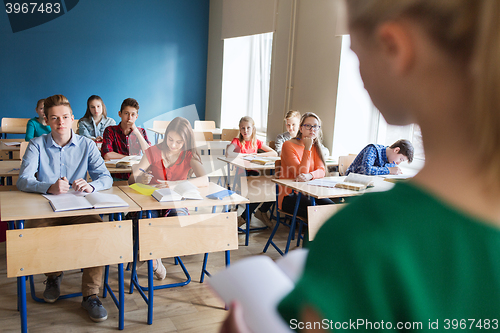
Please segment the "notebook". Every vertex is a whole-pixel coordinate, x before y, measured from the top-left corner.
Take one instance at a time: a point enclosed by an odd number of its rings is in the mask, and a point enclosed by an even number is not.
[[[152,193],[153,197],[160,202],[166,202],[186,200],[202,200],[203,198],[200,193],[197,187],[188,181],[184,181],[176,185],[171,188],[164,188],[156,190]]]
[[[57,195],[47,194],[43,194],[44,197],[48,199],[51,206],[54,212],[58,212],[74,210],[98,208],[121,207],[129,207],[128,203],[118,196],[114,194],[106,194],[98,192],[88,193],[78,192],[71,189],[66,193]]]

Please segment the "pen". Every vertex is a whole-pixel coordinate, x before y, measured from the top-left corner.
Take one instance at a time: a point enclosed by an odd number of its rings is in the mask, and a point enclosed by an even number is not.
[[[140,168],[139,169],[139,170],[146,174],[149,174],[149,172],[146,172],[144,169]]]

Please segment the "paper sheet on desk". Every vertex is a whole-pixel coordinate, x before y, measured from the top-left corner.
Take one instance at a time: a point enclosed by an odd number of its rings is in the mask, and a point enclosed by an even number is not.
[[[21,144],[21,142],[4,142],[4,145],[9,146],[20,146]]]
[[[158,189],[152,186],[139,183],[135,183],[131,185],[129,185],[129,187],[143,195],[151,196],[155,190],[157,190]]]
[[[341,180],[333,180],[319,179],[315,179],[306,183],[309,185],[319,186],[332,188],[335,187],[336,184],[341,182]]]

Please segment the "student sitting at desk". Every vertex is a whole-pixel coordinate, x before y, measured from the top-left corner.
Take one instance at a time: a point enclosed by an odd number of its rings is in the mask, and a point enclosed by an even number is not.
[[[88,192],[98,191],[110,188],[112,184],[112,179],[94,142],[88,139],[73,133],[72,128],[73,116],[71,107],[67,99],[62,95],[55,95],[45,99],[45,120],[51,128],[51,133],[32,139],[27,148],[21,166],[17,186],[20,191],[54,194],[66,193],[71,188],[77,191]],[[101,286],[103,267],[93,267],[83,269],[82,284],[82,292],[83,296],[82,307],[87,310],[90,317],[94,322],[102,321],[107,319],[107,312],[102,305],[97,295]],[[102,222],[99,215],[75,217],[65,217],[54,219],[29,220],[26,227],[33,227]],[[43,296],[44,300],[49,303],[55,302],[60,297],[60,285],[63,276],[62,272],[47,273],[46,287]],[[87,171],[93,180],[90,184],[85,180],[87,176]],[[88,244],[79,244],[78,246],[93,246]]]
[[[115,159],[119,159],[131,155],[139,155],[141,151],[143,152],[147,150],[151,145],[147,137],[146,131],[142,128],[137,127],[135,123],[138,117],[139,104],[134,98],[127,98],[122,103],[119,113],[121,121],[118,125],[109,126],[104,130],[103,139],[101,150],[102,157],[106,160]]]
[[[134,171],[129,180],[130,185],[136,182],[146,184],[159,184],[167,186],[172,186],[181,181],[189,180],[193,185],[200,187],[204,187],[208,186],[208,178],[202,165],[200,156],[196,148],[194,133],[188,120],[181,117],[176,117],[169,124],[165,131],[164,140],[160,143],[149,148],[145,152],[139,164],[133,167]],[[154,275],[159,280],[163,280],[166,276],[166,270],[160,259],[156,259],[153,263]],[[175,209],[169,209],[161,216],[174,216],[189,215],[188,208],[177,208]],[[189,178],[190,172],[194,172],[196,178]],[[159,215],[157,211],[155,215]]]
[[[397,166],[402,162],[407,161],[411,163],[413,159],[414,149],[410,141],[402,139],[389,146],[387,146],[376,144],[369,144],[358,154],[346,171],[347,176],[350,172],[368,175],[402,174],[401,169]]]
[[[321,139],[322,135],[321,128],[321,120],[317,115],[311,112],[307,112],[302,116],[298,133],[296,137],[284,143],[281,156],[281,168],[280,179],[295,179],[296,181],[305,182],[325,176],[325,163],[324,158],[321,152]],[[297,198],[297,194],[288,188],[280,186],[278,202],[280,209],[293,215]],[[307,217],[307,206],[311,205],[310,199],[303,195],[300,200],[298,211],[298,216]],[[316,204],[321,205],[334,203],[329,199],[317,199]]]
[[[106,107],[103,101],[98,95],[93,95],[88,98],[87,103],[87,107],[85,115],[80,119],[78,124],[79,130],[79,134],[97,142],[103,141],[103,134],[105,129],[109,126],[115,125],[116,123],[114,119],[107,116],[107,112]]]
[[[277,135],[275,143],[275,149],[279,157],[281,154],[282,146],[284,142],[296,137],[299,130],[299,124],[301,119],[301,115],[299,111],[292,110],[287,112],[284,120],[286,124],[287,131],[281,134]],[[329,157],[329,151],[326,147],[321,144],[321,150],[324,157]]]
[[[101,155],[105,160],[116,159],[120,159],[126,156],[133,155],[139,155],[141,151],[143,152],[147,150],[151,145],[147,137],[146,131],[142,128],[138,128],[135,124],[138,117],[139,104],[134,98],[127,98],[122,103],[119,115],[122,121],[117,125],[109,126],[104,130],[102,147],[101,148]],[[127,180],[131,174],[125,173],[120,174],[114,174],[114,178]]]
[[[39,117],[35,117],[29,120],[27,124],[25,137],[25,141],[30,141],[33,137],[38,137],[44,134],[50,133],[51,129],[50,128],[45,121],[44,112],[44,99],[42,99],[37,102],[37,105],[35,110]]]
[[[257,139],[256,134],[255,122],[251,117],[245,116],[240,119],[239,125],[240,133],[238,138],[234,138],[226,150],[226,157],[234,157],[250,155],[267,156],[277,156],[276,151],[264,144],[261,140]],[[254,215],[258,219],[262,221],[268,227],[272,228],[273,225],[267,213],[272,205],[273,202],[264,202]],[[238,226],[240,227],[247,222],[245,219],[247,213],[246,209],[238,219]],[[249,203],[249,212],[250,220],[252,214],[261,203]],[[255,176],[259,175],[259,172],[254,170],[245,171],[247,176]],[[259,148],[265,152],[263,153],[258,153]]]

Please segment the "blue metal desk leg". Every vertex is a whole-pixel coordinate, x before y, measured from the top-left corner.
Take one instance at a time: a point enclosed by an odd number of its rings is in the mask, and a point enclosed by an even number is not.
[[[119,330],[123,330],[124,328],[124,276],[123,263],[119,263],[121,264],[118,264],[118,269],[119,289]]]
[[[232,189],[230,187],[230,164],[228,161],[227,166],[227,186],[228,190]]]
[[[249,204],[246,204],[246,222],[245,239],[245,246],[248,246],[249,240],[250,222],[250,218],[251,218],[249,210]]]
[[[20,312],[21,326],[21,330],[23,333],[27,333],[27,321],[26,286],[26,276],[22,276],[17,278],[18,300],[18,309]],[[18,222],[17,229],[24,229],[24,221],[22,220]],[[9,222],[9,229],[13,229],[14,224]]]
[[[152,325],[153,319],[153,296],[154,292],[153,279],[153,265],[152,260],[148,260],[148,316],[147,323],[148,325]]]
[[[27,316],[26,295],[26,283],[25,278],[26,277],[22,276],[17,278],[18,285],[18,289],[20,294],[20,308],[21,326],[21,330],[23,333],[27,333]]]
[[[294,235],[295,231],[296,222],[296,218],[300,201],[301,197],[301,192],[298,192],[294,210],[294,212],[291,223],[289,236],[287,242],[286,248],[284,253],[288,253],[290,245],[292,235]]]

